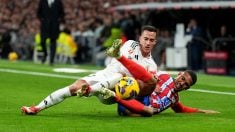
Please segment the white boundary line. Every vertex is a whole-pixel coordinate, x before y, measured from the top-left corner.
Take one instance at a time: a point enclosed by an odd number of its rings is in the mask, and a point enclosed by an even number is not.
[[[76,76],[62,75],[56,74],[44,73],[38,72],[26,71],[18,70],[8,69],[4,69],[0,68],[0,72],[16,73],[21,74],[31,75],[40,76],[54,77],[61,78],[77,79],[81,78],[80,76]],[[222,92],[209,90],[197,89],[189,89],[189,91],[197,92],[208,93],[216,94],[229,95],[235,95],[235,93],[231,92]]]
[[[62,78],[77,79],[82,78],[79,76],[74,76],[64,75],[56,74],[46,73],[36,72],[28,71],[18,70],[8,69],[4,69],[0,68],[0,72],[2,72],[14,73],[23,74],[29,75],[42,76],[53,77]]]
[[[230,95],[235,95],[235,93],[231,92],[222,92],[209,90],[197,89],[189,89],[189,91],[199,92],[208,93],[217,94]]]

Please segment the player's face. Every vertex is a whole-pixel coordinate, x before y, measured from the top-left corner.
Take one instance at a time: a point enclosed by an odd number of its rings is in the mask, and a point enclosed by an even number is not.
[[[175,85],[175,90],[179,92],[180,91],[185,90],[189,88],[190,88],[190,87],[192,83],[192,79],[190,75],[186,72],[180,72],[177,77],[176,77],[174,81]]]
[[[141,49],[142,55],[146,57],[146,56],[150,55],[150,53],[153,47],[156,43],[156,34],[157,36],[156,32],[152,32],[145,30],[145,32],[144,30],[139,38],[140,45]]]

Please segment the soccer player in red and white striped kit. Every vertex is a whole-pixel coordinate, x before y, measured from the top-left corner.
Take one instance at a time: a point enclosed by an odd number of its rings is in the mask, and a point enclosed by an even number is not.
[[[171,108],[177,113],[207,113],[205,114],[220,113],[212,110],[206,110],[195,108],[189,107],[184,105],[179,101],[179,97],[178,92],[189,89],[193,85],[197,82],[197,76],[193,71],[189,70],[184,71],[179,73],[175,78],[171,77],[167,72],[160,71],[155,74],[150,73],[140,65],[129,59],[124,56],[119,56],[118,47],[117,45],[115,49],[109,49],[107,53],[110,56],[114,57],[126,67],[136,80],[137,79],[140,85],[141,92],[145,92],[141,87],[144,83],[155,84],[155,90],[148,96],[144,96],[129,100],[125,100],[121,99],[113,94],[118,105],[118,111],[119,115],[136,116],[152,116],[153,114],[157,114],[167,109],[167,108]]]

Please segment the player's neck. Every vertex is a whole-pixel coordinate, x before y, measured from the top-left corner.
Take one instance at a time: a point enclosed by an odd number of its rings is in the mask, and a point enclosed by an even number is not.
[[[143,57],[149,57],[150,55],[150,53],[148,53],[141,51]]]

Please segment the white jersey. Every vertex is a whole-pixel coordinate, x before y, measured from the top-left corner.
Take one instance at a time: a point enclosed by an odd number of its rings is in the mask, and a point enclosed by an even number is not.
[[[121,55],[122,55],[128,58],[141,65],[147,70],[150,72],[155,73],[156,73],[157,69],[157,66],[153,59],[151,55],[147,57],[143,57],[141,52],[140,50],[140,46],[138,42],[132,40],[128,40],[130,41],[125,42],[121,48],[120,51]],[[114,58],[113,58],[110,63],[111,64],[108,64],[106,68],[94,74],[92,74],[86,77],[82,78],[84,80],[89,84],[92,85],[97,82],[99,81],[103,81],[107,79],[111,76],[116,73],[125,73],[125,75],[130,76],[132,76],[128,70],[118,61]]]

